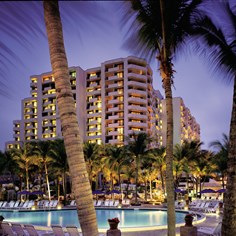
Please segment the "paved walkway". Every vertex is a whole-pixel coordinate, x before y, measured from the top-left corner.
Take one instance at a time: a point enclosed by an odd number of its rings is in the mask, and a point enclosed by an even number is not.
[[[221,216],[214,214],[210,214],[206,215],[206,220],[203,222],[196,225],[194,225],[198,228],[199,227],[210,227],[215,228],[217,224],[221,221],[222,221],[222,216]],[[167,229],[163,229],[155,232],[146,232],[145,235],[142,231],[142,233],[134,232],[122,232],[121,236],[167,236]],[[176,229],[176,236],[180,236],[180,229],[178,226]],[[206,234],[198,233],[198,236],[206,236]]]

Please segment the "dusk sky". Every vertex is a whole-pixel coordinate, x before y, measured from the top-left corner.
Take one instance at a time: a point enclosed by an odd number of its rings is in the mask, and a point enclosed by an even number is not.
[[[120,2],[114,2],[92,1],[90,2],[60,2],[64,31],[65,44],[69,66],[79,66],[84,69],[100,66],[102,62],[115,58],[126,57],[130,55],[138,56],[126,50],[122,49],[124,33],[121,29],[119,18],[120,14],[115,10],[120,8]],[[182,97],[186,106],[190,109],[192,115],[195,117],[201,128],[201,139],[204,143],[204,148],[208,148],[209,142],[216,140],[222,140],[222,133],[229,134],[230,121],[232,106],[232,94],[233,88],[232,83],[227,83],[224,79],[222,74],[212,74],[203,58],[199,58],[191,54],[181,54],[178,59],[174,63],[174,67],[176,71],[174,81],[173,96],[178,97]],[[4,83],[6,87],[1,86],[2,90],[8,91],[8,96],[0,95],[0,108],[1,106],[0,121],[1,126],[0,133],[0,150],[4,150],[5,142],[13,140],[13,120],[21,119],[21,100],[30,96],[30,76],[46,72],[51,71],[51,67],[49,59],[48,45],[46,38],[40,35],[27,34],[25,35],[30,42],[29,46],[22,39],[23,44],[27,45],[24,47],[9,36],[9,30],[4,30],[0,27],[1,36],[0,47],[1,66],[0,81]],[[7,20],[17,18],[16,1],[12,8],[11,2],[0,2],[0,9],[10,18],[0,19],[0,26]],[[153,70],[154,88],[159,89],[164,96],[156,60],[148,62]],[[44,31],[43,10],[41,3],[37,3],[40,15],[36,18]],[[20,60],[15,59],[11,60],[15,56],[8,56],[4,50],[3,43],[10,48]],[[87,11],[101,13],[106,20],[91,18]],[[66,5],[72,7],[66,9],[67,12],[72,9],[73,21],[65,20],[64,16],[69,17],[64,14]],[[19,19],[19,24],[16,29],[24,30],[23,25],[27,22],[27,18]],[[87,23],[77,16],[82,7]],[[26,2],[28,8],[32,3]],[[19,3],[19,8],[23,5]],[[73,13],[78,10],[78,14]]]

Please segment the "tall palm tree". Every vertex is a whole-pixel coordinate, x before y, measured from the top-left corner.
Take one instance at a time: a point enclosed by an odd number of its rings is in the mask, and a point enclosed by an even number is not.
[[[56,96],[61,124],[69,166],[72,183],[72,186],[76,201],[78,216],[82,231],[84,236],[98,236],[98,230],[95,209],[93,203],[93,198],[83,153],[83,144],[80,135],[78,120],[76,114],[75,103],[71,88],[68,65],[64,44],[61,20],[60,15],[58,1],[47,1],[43,1],[44,11],[44,16],[49,46],[50,56],[53,74],[55,80]]]
[[[67,191],[66,184],[66,177],[69,171],[68,163],[67,161],[67,157],[66,153],[63,139],[57,139],[52,142],[51,147],[50,156],[53,160],[52,165],[51,165],[53,170],[55,171],[58,178],[61,177],[62,181],[63,192],[64,198],[64,202],[66,199],[66,195]],[[59,198],[60,192],[60,185],[58,180],[58,196]]]
[[[166,190],[165,192],[165,183],[164,179],[165,173],[165,165],[166,151],[165,147],[159,147],[161,148],[156,148],[151,150],[152,155],[153,153],[153,158],[155,162],[156,163],[154,163],[157,168],[159,171],[160,178],[161,180],[162,190],[165,195]]]
[[[128,138],[128,148],[131,154],[133,154],[134,158],[135,166],[135,180],[136,184],[135,191],[135,204],[138,204],[137,195],[138,197],[138,178],[139,174],[140,162],[141,158],[144,158],[144,155],[147,153],[148,149],[147,150],[149,142],[151,141],[149,137],[146,133],[142,132],[138,133],[133,133],[132,138],[133,139]]]
[[[120,186],[120,191],[121,189],[121,170],[124,164],[128,164],[130,161],[126,154],[125,153],[125,148],[124,146],[120,147],[113,145],[106,145],[106,152],[107,156],[104,161],[105,161],[106,165],[110,170],[111,180],[111,189],[115,188],[114,187],[113,179],[114,175],[117,175],[118,177],[118,182]]]
[[[48,194],[49,202],[51,199],[50,186],[49,182],[48,169],[48,163],[49,165],[51,161],[52,163],[52,159],[50,155],[52,142],[51,140],[44,141],[38,140],[40,141],[34,142],[31,144],[34,145],[34,152],[37,156],[38,154],[38,158],[40,162],[41,163],[42,163],[45,173],[46,182]]]
[[[88,173],[91,186],[92,186],[93,178],[94,174],[96,174],[96,169],[98,168],[100,160],[100,150],[101,150],[100,146],[96,143],[85,142],[84,145],[83,149],[84,153],[84,157],[86,162],[87,168]]]
[[[17,163],[20,169],[24,171],[25,173],[25,182],[26,190],[29,190],[29,172],[36,163],[37,161],[36,156],[33,151],[33,146],[30,144],[32,143],[23,143],[19,149],[13,149],[11,150],[11,154],[13,158]]]
[[[229,141],[229,137],[225,134],[223,134],[223,138],[222,142],[218,140],[212,141],[209,145],[209,147],[213,147],[214,148],[218,151],[215,156],[215,158],[211,161],[217,166],[216,171],[221,174],[220,175],[222,180],[222,188],[226,187],[225,186],[225,178],[227,174],[227,163],[228,157]]]
[[[157,57],[160,73],[162,78],[162,82],[165,94],[167,115],[166,162],[166,179],[168,223],[168,235],[170,236],[175,235],[175,217],[174,194],[173,161],[173,113],[172,94],[173,76],[174,72],[172,60],[176,53],[183,45],[190,27],[193,16],[197,7],[201,2],[201,0],[181,0],[177,1],[169,0],[148,0],[144,1],[140,0],[133,0],[131,3],[131,7],[133,11],[130,11],[130,5],[127,9],[126,16],[123,23],[130,22],[132,18],[134,21],[130,28],[131,36],[128,40],[128,47],[140,54],[140,51],[143,56]]]
[[[214,69],[218,72],[224,72],[224,78],[226,77],[232,81],[234,85],[233,94],[233,100],[231,118],[230,127],[227,172],[227,184],[226,186],[227,190],[224,199],[224,209],[222,225],[222,236],[231,236],[236,235],[236,226],[235,222],[236,216],[236,165],[235,159],[236,153],[236,62],[235,64],[236,58],[236,15],[228,1],[213,2],[215,7],[219,12],[216,14],[210,14],[210,6],[207,13],[203,12],[197,23],[194,31],[193,32],[200,41],[198,49],[200,49],[206,57],[208,62],[210,62],[210,68]],[[218,18],[213,18],[219,15],[221,13],[221,20],[219,23]]]

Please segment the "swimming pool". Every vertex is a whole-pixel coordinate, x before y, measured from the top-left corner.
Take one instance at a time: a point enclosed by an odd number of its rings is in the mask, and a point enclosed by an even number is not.
[[[163,210],[151,209],[97,209],[96,211],[98,224],[98,228],[104,229],[108,227],[107,219],[117,217],[120,219],[119,228],[140,227],[146,227],[167,225],[167,212]],[[2,215],[5,219],[5,221],[14,222],[18,222],[24,224],[31,224],[41,226],[50,226],[54,224],[58,224],[64,227],[70,224],[80,227],[77,216],[77,210],[53,210],[51,211],[4,211],[0,211],[0,215]],[[186,212],[176,212],[176,224],[183,223]]]

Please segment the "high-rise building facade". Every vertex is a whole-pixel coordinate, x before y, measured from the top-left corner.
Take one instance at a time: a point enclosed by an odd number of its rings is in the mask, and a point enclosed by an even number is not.
[[[177,144],[182,144],[185,140],[189,142],[193,140],[201,141],[200,140],[200,126],[196,121],[196,120],[191,114],[190,110],[185,105],[182,98],[178,97],[174,97],[176,98],[173,98],[173,112],[174,132],[174,139],[173,141],[174,145]],[[166,120],[166,100],[164,99],[162,100],[163,114],[163,120],[162,118],[163,126],[163,142],[165,145],[166,141],[166,128],[167,124]]]
[[[125,137],[131,136],[134,132],[146,132],[157,141],[153,146],[165,146],[165,126],[163,110],[163,98],[160,92],[153,88],[152,70],[145,60],[131,56],[126,58],[120,58],[107,61],[102,63],[100,67],[92,68],[84,70],[79,67],[69,67],[71,86],[74,97],[81,138],[85,141],[109,144],[123,145],[125,141]],[[62,138],[61,128],[56,101],[56,93],[53,75],[49,72],[38,75],[31,76],[30,91],[31,96],[22,100],[22,110],[21,119],[13,121],[14,141],[10,141],[6,143],[6,149],[19,146],[21,142]],[[200,136],[200,128],[198,131]]]

